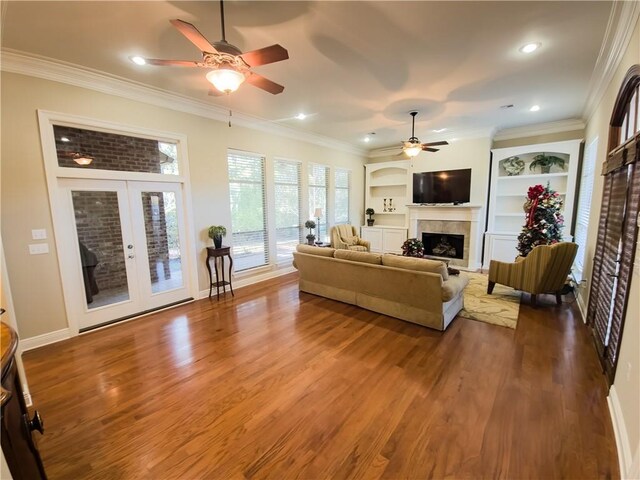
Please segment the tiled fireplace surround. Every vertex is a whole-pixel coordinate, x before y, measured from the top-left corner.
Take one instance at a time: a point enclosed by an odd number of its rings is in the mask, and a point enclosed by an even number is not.
[[[423,232],[430,233],[458,234],[465,236],[464,243],[464,252],[463,259],[450,259],[450,265],[473,271],[481,268],[481,246],[482,230],[479,225],[482,217],[482,206],[476,205],[419,206],[410,205],[409,210],[409,238],[421,238]]]

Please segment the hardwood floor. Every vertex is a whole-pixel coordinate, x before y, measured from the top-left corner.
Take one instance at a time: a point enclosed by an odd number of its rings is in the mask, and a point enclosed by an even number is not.
[[[235,298],[204,300],[25,353],[24,358],[32,396],[45,421],[46,433],[39,444],[49,479],[160,479],[301,478],[305,479],[380,478],[432,478],[587,479],[619,477],[615,443],[606,401],[606,388],[591,340],[573,305],[555,306],[555,297],[542,297],[537,310],[523,303],[516,331],[460,318],[443,333],[298,291],[296,273],[237,291]]]

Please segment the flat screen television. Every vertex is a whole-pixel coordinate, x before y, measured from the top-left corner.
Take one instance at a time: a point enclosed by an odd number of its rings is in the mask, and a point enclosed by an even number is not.
[[[460,169],[454,170],[414,173],[413,176],[413,203],[418,204],[450,203],[457,204],[470,202],[471,169]]]

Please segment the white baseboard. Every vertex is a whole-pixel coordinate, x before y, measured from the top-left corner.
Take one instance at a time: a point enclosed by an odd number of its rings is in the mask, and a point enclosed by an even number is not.
[[[274,278],[298,271],[292,266],[289,267],[273,270],[253,276],[248,276],[233,282],[234,291],[235,290],[251,285]],[[209,297],[209,289],[200,291],[199,299],[208,298]],[[214,288],[212,295],[215,295],[215,290]]]
[[[587,307],[584,303],[582,294],[581,296],[576,288],[574,292],[578,309],[582,318],[583,323],[586,323],[587,315]]]
[[[615,385],[612,385],[610,389],[607,399],[613,426],[618,453],[620,473],[622,479],[639,479],[640,470],[640,445],[636,450],[635,455],[632,457],[631,447],[626,428]]]
[[[20,339],[20,343],[19,343],[21,351],[26,351],[46,345],[71,338],[71,334],[69,328],[63,329],[36,336],[24,339]]]

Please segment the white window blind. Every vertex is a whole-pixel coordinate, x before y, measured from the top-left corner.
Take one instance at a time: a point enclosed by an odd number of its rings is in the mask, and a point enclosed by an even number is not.
[[[350,207],[350,170],[336,169],[335,172],[335,207],[334,205],[335,213],[335,224],[346,224],[350,223],[349,213]]]
[[[596,158],[598,142],[598,138],[596,138],[586,147],[584,153],[582,170],[580,180],[580,186],[577,211],[576,216],[575,241],[578,245],[578,250],[574,264],[573,272],[577,281],[582,281],[586,251],[587,237],[595,171]]]
[[[329,169],[325,166],[314,164],[308,164],[308,171],[309,201],[309,218],[314,219],[317,223],[318,219],[314,215],[316,209],[321,207],[323,216],[320,219],[320,224],[316,228],[316,241],[324,241],[328,238],[327,225],[327,192],[329,180]]]
[[[232,231],[232,249],[235,271],[239,272],[268,264],[268,240],[266,214],[265,179],[265,158],[260,156],[244,153],[228,151],[228,166]]]
[[[284,263],[292,258],[292,252],[295,251],[296,245],[302,242],[303,227],[301,197],[301,163],[275,159],[274,165],[275,215],[275,226],[277,263]]]

